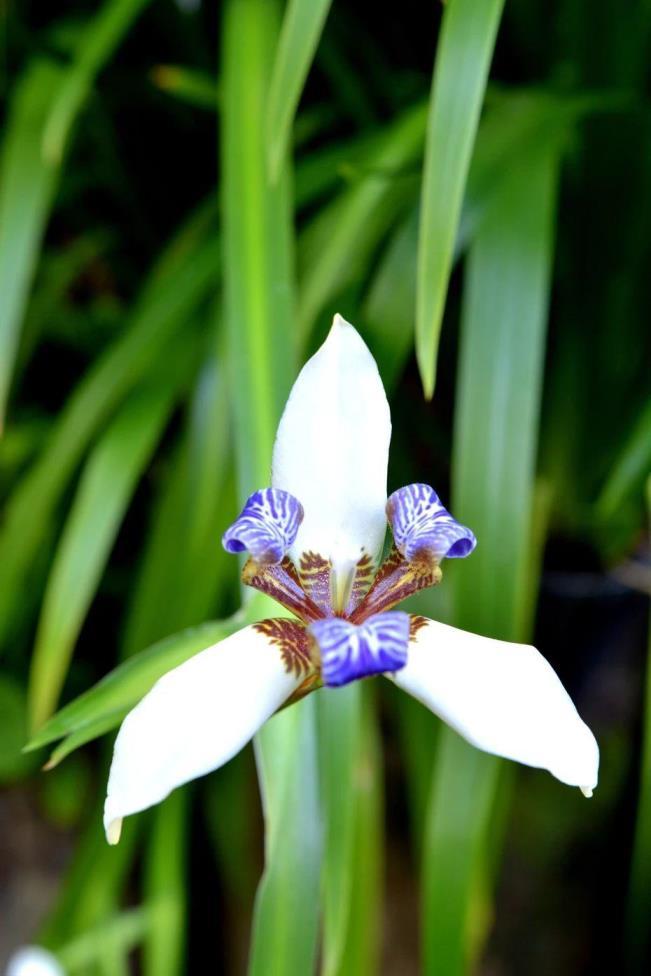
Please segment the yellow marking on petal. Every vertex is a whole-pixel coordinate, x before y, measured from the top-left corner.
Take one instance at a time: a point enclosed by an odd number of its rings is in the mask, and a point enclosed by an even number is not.
[[[109,845],[114,846],[118,844],[120,839],[123,821],[122,818],[116,818],[110,822],[106,831],[107,841]]]
[[[349,616],[359,604],[369,590],[375,576],[376,567],[372,558],[369,554],[365,552],[358,561],[355,567],[354,575],[346,609],[345,615]]]
[[[262,566],[251,558],[244,565],[241,578],[246,585],[265,593],[303,620],[312,621],[321,618],[324,614],[303,587],[293,564],[286,556],[280,564]]]
[[[381,566],[373,583],[366,595],[350,616],[351,622],[362,623],[368,616],[386,611],[419,590],[438,584],[442,578],[442,572],[439,565],[422,552],[418,557],[410,562],[406,561],[400,552],[394,547]]]
[[[308,551],[301,554],[298,565],[298,574],[301,585],[308,596],[321,610],[329,615],[335,596],[331,591],[333,586],[332,562],[319,554],[312,551]]]

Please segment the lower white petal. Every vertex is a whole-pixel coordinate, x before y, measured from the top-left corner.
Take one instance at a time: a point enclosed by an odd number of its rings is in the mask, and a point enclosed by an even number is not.
[[[24,946],[17,950],[10,958],[6,971],[6,976],[64,976],[64,970],[56,958],[45,949],[37,946]]]
[[[428,619],[412,636],[406,667],[390,676],[395,683],[431,709],[472,744],[485,751],[532,766],[547,769],[563,783],[580,787],[588,794],[597,785],[599,758],[598,747],[592,732],[580,718],[572,701],[552,668],[534,647],[484,638]]]
[[[118,843],[122,817],[145,809],[159,802],[177,787],[222,765],[235,755],[302,682],[307,666],[300,649],[291,645],[304,634],[301,625],[289,620],[278,620],[247,627],[205,650],[165,675],[126,717],[116,738],[104,812],[104,823],[109,843]],[[277,625],[276,631],[264,631],[265,625]],[[283,632],[288,635],[287,645],[283,646]]]

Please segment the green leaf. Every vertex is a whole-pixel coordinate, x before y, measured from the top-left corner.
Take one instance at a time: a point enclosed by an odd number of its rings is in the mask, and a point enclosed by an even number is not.
[[[137,850],[138,824],[131,821],[125,825],[119,848],[111,848],[106,844],[101,827],[102,811],[99,802],[91,809],[88,823],[77,845],[56,905],[41,934],[40,940],[49,948],[56,949],[76,943],[77,937],[81,939],[91,930],[96,936],[107,920],[116,917],[120,894],[131,870]],[[109,931],[106,939],[94,938],[94,954],[95,960],[110,951],[111,960],[122,955],[121,947],[113,942]],[[87,951],[93,951],[86,940]]]
[[[161,484],[127,616],[123,641],[123,653],[128,655],[171,633],[196,624],[225,607],[224,595],[232,595],[235,587],[224,585],[236,570],[233,561],[216,542],[233,515],[233,498],[229,393],[225,379],[225,358],[211,334],[207,353],[198,374],[190,405],[187,409],[181,441],[162,471]]]
[[[29,68],[14,94],[3,149],[3,157],[0,169],[0,293],[3,298],[3,315],[0,321],[0,434],[4,425],[5,410],[26,302],[44,230],[54,195],[59,168],[68,134],[95,76],[112,53],[135,16],[149,0],[111,0],[81,38],[77,60],[67,72],[45,61],[38,61]]]
[[[269,483],[271,454],[276,425],[295,372],[291,218],[288,191],[289,170],[286,164],[276,184],[269,183],[264,123],[274,41],[277,36],[276,7],[268,0],[230,0],[225,7],[223,37],[222,205],[223,209],[225,306],[231,386],[235,420],[235,438],[240,500],[255,487]],[[314,969],[319,904],[320,832],[314,703],[308,698],[271,719],[256,737],[255,747],[265,818],[265,871],[257,892],[249,967],[251,975],[268,974],[271,959],[275,976],[303,976]]]
[[[27,745],[27,750],[37,749],[61,738],[81,732],[93,723],[101,724],[113,716],[113,726],[119,724],[124,713],[132,707],[148,692],[159,677],[205,648],[225,638],[245,624],[246,620],[242,614],[238,614],[226,621],[212,621],[168,637],[135,655],[112,671],[93,687],[68,704],[50,719],[33,737]],[[109,725],[96,734],[108,731]]]
[[[42,130],[53,96],[61,81],[61,70],[49,63],[40,61],[33,64],[15,87],[6,124],[0,168],[0,293],[2,297],[2,315],[0,319],[0,435],[3,429],[7,401],[26,303],[46,222],[55,190],[57,167],[43,157],[41,146]]]
[[[603,523],[607,523],[615,517],[619,508],[637,494],[641,495],[645,478],[651,467],[651,401],[649,401],[630,432],[618,456],[613,463],[609,476],[596,503],[596,514]]]
[[[91,967],[100,963],[108,943],[125,961],[130,951],[140,944],[151,926],[151,911],[146,907],[138,907],[111,915],[101,922],[67,941],[55,954],[68,976],[87,976]]]
[[[558,140],[551,140],[511,169],[478,230],[469,254],[464,293],[462,335],[453,455],[453,509],[455,516],[473,527],[480,543],[471,558],[454,569],[455,623],[465,629],[508,640],[523,640],[530,606],[529,588],[535,585],[531,548],[534,476],[551,265],[559,149]],[[454,976],[468,971],[472,947],[467,937],[470,912],[481,870],[498,780],[499,761],[472,748],[448,728],[440,736],[424,849],[423,934],[425,972]]]
[[[361,168],[352,186],[321,211],[306,229],[301,237],[299,254],[301,271],[298,316],[301,340],[305,343],[317,317],[327,304],[363,275],[378,243],[408,203],[414,200],[417,192],[412,168],[421,153],[425,127],[425,107],[418,106],[399,116],[377,141],[375,154],[368,166]]]
[[[177,379],[133,395],[117,415],[89,456],[53,562],[44,598],[31,665],[29,691],[30,720],[34,729],[39,728],[50,716],[57,703],[67,672],[74,646],[105,567],[119,528],[137,483],[160,437],[178,391]]]
[[[355,755],[353,800],[355,809],[352,856],[347,869],[352,879],[346,932],[342,940],[346,950],[340,958],[337,976],[356,976],[378,972],[382,940],[382,927],[384,900],[382,847],[383,841],[383,793],[381,744],[372,702],[367,687],[363,687],[360,736]]]
[[[291,128],[301,94],[330,8],[331,0],[289,0],[287,5],[279,38],[271,77],[267,108],[267,133],[268,163],[271,180],[275,183],[278,178],[289,147]]]
[[[81,35],[73,62],[68,70],[52,104],[43,135],[43,156],[56,165],[61,161],[73,123],[92,87],[95,77],[104,65],[134,20],[150,0],[108,0]]]
[[[51,753],[43,769],[49,771],[55,768],[69,755],[89,742],[106,734],[119,725],[127,715],[131,707],[125,707],[102,713],[95,719],[91,720],[75,731],[66,736]]]
[[[176,790],[153,812],[153,827],[148,838],[144,887],[144,901],[151,915],[151,923],[144,939],[143,952],[143,976],[174,976],[183,970],[187,905],[186,886],[186,850],[189,840],[188,804],[189,798],[186,790]]]
[[[45,336],[51,335],[53,320],[64,320],[70,310],[69,294],[72,287],[81,276],[90,269],[106,249],[110,235],[92,233],[78,237],[65,247],[45,251],[42,256],[32,295],[26,309],[23,329],[14,374],[14,383],[19,382],[23,371],[38,343]]]
[[[225,319],[228,342],[229,380],[233,398],[240,492],[249,493],[252,485],[268,483],[276,424],[295,374],[296,358],[294,332],[288,184],[287,173],[277,186],[270,185],[265,166],[265,141],[261,120],[264,116],[273,39],[277,36],[275,3],[258,0],[232,0],[226,7],[223,31],[224,85],[223,130],[222,134]],[[247,36],[247,44],[242,46],[241,37]]]
[[[317,762],[317,743],[313,699],[307,698],[276,716],[258,733],[256,755],[265,822],[265,869],[256,897],[249,969],[251,976],[268,973],[271,959],[275,976],[287,973],[301,976],[314,970],[318,932],[321,835]]]
[[[378,267],[363,306],[362,319],[365,324],[385,387],[388,391],[394,387],[412,349],[416,283],[415,264],[417,249],[417,216],[414,210],[411,215],[401,224],[393,235]]]
[[[202,789],[200,805],[219,874],[228,896],[226,900],[226,924],[248,927],[248,919],[256,888],[259,870],[258,852],[251,844],[251,836],[256,831],[258,812],[250,799],[255,774],[253,754],[244,750],[218,771],[216,775],[207,777]]]
[[[452,0],[445,7],[438,47],[430,101],[422,190],[418,263],[416,338],[417,359],[426,397],[431,398],[434,390],[437,349],[463,195],[495,40],[504,0],[487,0],[479,5],[473,0]]]
[[[167,346],[176,330],[187,326],[187,318],[212,284],[219,259],[219,248],[215,243],[197,247],[204,234],[203,224],[192,220],[162,256],[132,314],[129,327],[95,362],[75,389],[54,426],[43,452],[16,487],[9,499],[0,531],[0,646],[7,642],[17,609],[21,606],[20,593],[47,534],[54,510],[70,478],[94,435],[128,393],[170,352]]]
[[[473,947],[470,942],[470,916],[475,896],[475,883],[481,862],[483,847],[492,841],[487,835],[498,783],[499,760],[475,750],[449,729],[442,729],[437,745],[435,767],[430,795],[423,849],[424,866],[423,889],[423,932],[424,974],[435,974],[443,972],[452,976],[469,972]]]
[[[0,673],[0,783],[12,782],[28,773],[33,762],[21,752],[27,732],[27,709],[25,695],[21,685],[6,675]]]
[[[379,924],[382,900],[382,888],[380,874],[382,827],[381,778],[375,715],[366,685],[353,684],[343,689],[322,689],[317,698],[320,749],[319,756],[325,829],[323,864],[324,919],[323,926],[323,974],[327,976],[373,972],[377,965]]]
[[[324,689],[318,693],[317,707],[320,750],[319,759],[325,827],[323,869],[324,912],[323,963],[323,976],[332,976],[339,972],[346,953],[346,938],[351,907],[353,878],[351,867],[353,861],[356,823],[359,811],[355,796],[355,779],[360,774],[356,767],[361,737],[361,705],[362,685],[352,684],[344,689]]]

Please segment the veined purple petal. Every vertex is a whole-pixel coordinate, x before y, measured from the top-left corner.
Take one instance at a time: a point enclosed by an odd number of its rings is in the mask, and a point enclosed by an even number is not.
[[[397,490],[389,497],[386,509],[396,546],[405,558],[411,562],[420,554],[426,554],[438,561],[444,558],[462,558],[468,556],[476,546],[476,538],[470,529],[457,522],[443,506],[433,488],[425,484],[415,483]]]
[[[347,684],[354,680],[379,673],[394,672],[404,667],[407,661],[410,623],[408,614],[398,611],[391,611],[371,616],[361,625],[357,626],[342,618],[330,618],[313,622],[308,629],[319,648],[323,682],[330,686],[339,686]]]
[[[275,564],[281,561],[293,543],[304,515],[303,508],[298,499],[287,491],[271,488],[265,488],[257,491],[249,497],[241,514],[223,535],[222,544],[229,553],[248,551],[255,561],[260,564]]]

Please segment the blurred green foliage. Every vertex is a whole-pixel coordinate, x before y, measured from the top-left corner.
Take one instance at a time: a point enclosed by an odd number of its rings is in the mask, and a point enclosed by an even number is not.
[[[4,829],[2,904],[11,918],[29,871],[50,894],[0,934],[0,958],[20,941],[40,941],[55,951],[70,974],[169,976],[207,970],[304,976],[319,965],[326,974],[513,972],[648,972],[649,957],[649,703],[642,715],[645,607],[651,575],[643,490],[651,464],[651,342],[647,300],[651,231],[650,5],[531,0],[390,7],[305,0],[229,0],[221,5],[153,0],[73,0],[59,5],[0,5],[2,125],[0,181],[0,816]],[[488,635],[526,641],[535,635],[598,734],[603,756],[600,788],[590,805],[537,772],[517,770],[472,750],[418,706],[374,685],[306,699],[264,729],[254,747],[266,821],[263,825],[250,753],[130,823],[116,851],[104,845],[100,817],[111,732],[159,675],[265,610],[256,599],[241,606],[236,569],[218,541],[242,497],[266,481],[275,425],[296,369],[319,343],[335,310],[356,323],[377,358],[394,410],[391,488],[415,480],[432,482],[481,542],[471,563],[450,569],[441,590],[414,601],[420,610]],[[641,720],[646,728],[641,801],[637,804]],[[30,823],[30,845],[18,843],[23,819]]]

